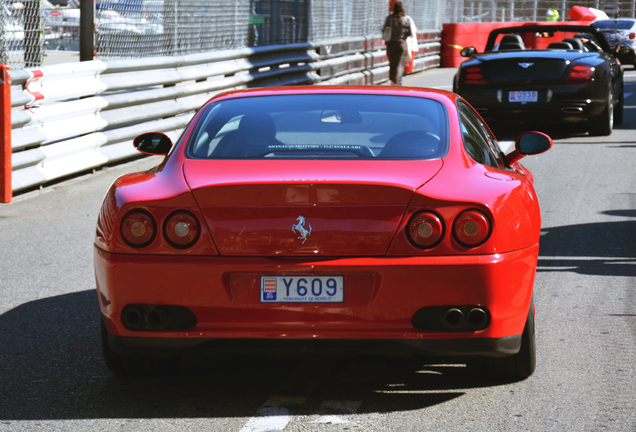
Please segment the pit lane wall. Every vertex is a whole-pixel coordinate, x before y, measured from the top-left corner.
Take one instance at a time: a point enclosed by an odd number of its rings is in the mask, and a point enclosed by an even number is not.
[[[217,93],[231,89],[291,85],[310,85],[381,84],[387,82],[389,69],[384,43],[379,34],[368,37],[361,37],[193,54],[176,57],[157,57],[138,59],[97,60],[9,71],[1,86],[6,100],[2,111],[4,128],[0,150],[4,149],[5,159],[0,168],[0,202],[10,202],[14,193],[43,185],[49,182],[117,162],[142,156],[132,146],[133,137],[145,132],[158,131],[165,133],[175,140],[200,106]],[[412,66],[412,73],[440,66],[441,31],[433,30],[418,33],[419,49]]]

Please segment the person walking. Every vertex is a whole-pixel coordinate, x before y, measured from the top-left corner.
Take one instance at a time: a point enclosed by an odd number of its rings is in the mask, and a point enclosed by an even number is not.
[[[392,13],[387,16],[382,31],[385,42],[390,68],[389,77],[392,85],[401,85],[404,68],[404,62],[407,56],[408,49],[406,40],[411,34],[411,18],[406,15],[404,7],[401,1],[398,1],[394,4]]]

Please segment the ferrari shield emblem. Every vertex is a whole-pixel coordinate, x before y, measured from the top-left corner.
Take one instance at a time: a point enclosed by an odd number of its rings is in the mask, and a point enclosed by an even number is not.
[[[306,222],[304,216],[300,216],[296,219],[298,223],[292,226],[292,232],[297,233],[300,235],[297,239],[303,239],[303,245],[311,233],[312,229],[311,224],[308,224],[308,229],[304,227]]]

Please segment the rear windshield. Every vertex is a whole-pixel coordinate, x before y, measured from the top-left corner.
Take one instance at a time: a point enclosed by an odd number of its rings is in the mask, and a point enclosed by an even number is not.
[[[446,153],[448,145],[448,118],[444,106],[438,101],[418,97],[378,95],[336,94],[303,94],[249,97],[224,100],[207,106],[200,115],[189,139],[187,154],[189,158],[220,159],[259,159],[263,158],[282,159],[433,159],[443,157]]]
[[[593,23],[593,26],[599,29],[607,29],[628,30],[634,26],[634,22],[630,21],[598,21]]]

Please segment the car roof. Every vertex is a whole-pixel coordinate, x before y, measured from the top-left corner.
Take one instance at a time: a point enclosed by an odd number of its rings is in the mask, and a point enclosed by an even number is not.
[[[218,94],[211,98],[208,102],[209,103],[232,98],[266,96],[286,95],[333,94],[347,94],[386,95],[420,97],[429,98],[441,101],[445,100],[449,102],[453,103],[458,96],[451,92],[437,89],[416,87],[402,87],[371,85],[359,85],[333,86],[325,85],[323,86],[288,86],[232,90]]]

